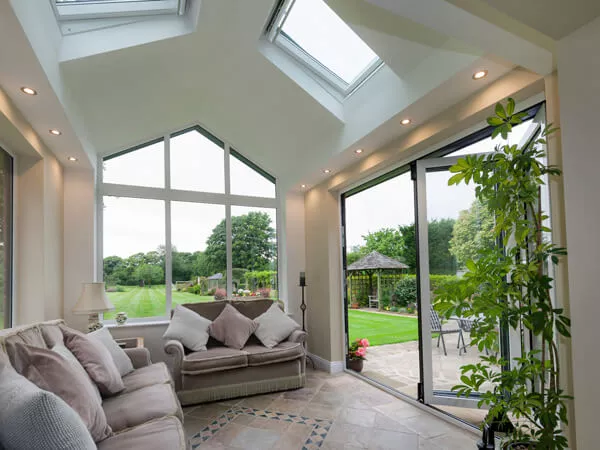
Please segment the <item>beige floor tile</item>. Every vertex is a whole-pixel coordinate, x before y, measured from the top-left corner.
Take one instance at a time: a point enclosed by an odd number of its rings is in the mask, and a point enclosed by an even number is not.
[[[401,432],[407,432],[409,433],[413,431],[407,428],[399,422],[388,417],[383,414],[376,412],[374,425],[372,426],[376,429],[392,431]]]
[[[394,431],[384,430],[377,430],[377,432],[372,433],[368,448],[371,450],[396,450],[400,449],[405,450],[418,450],[418,435],[413,433],[402,433]]]
[[[243,406],[251,408],[260,409],[264,409],[272,403],[276,399],[280,398],[280,394],[275,395],[267,394],[268,395],[263,395],[248,397],[241,400],[238,404],[239,406]]]
[[[305,388],[298,389],[285,392],[282,394],[281,398],[286,399],[296,400],[303,401],[309,401],[313,398],[317,391],[317,389],[305,387]]]
[[[244,414],[239,414],[232,422],[240,425],[248,426],[251,422],[253,422],[256,417],[254,416]]]
[[[189,417],[200,418],[215,419],[225,412],[231,408],[231,406],[226,404],[220,403],[207,403],[198,406],[191,411],[186,415]]]
[[[283,450],[298,450],[302,449],[303,445],[306,441],[306,437],[302,437],[294,434],[285,433],[273,446],[272,449]]]
[[[366,427],[374,427],[376,413],[375,411],[366,409],[346,408],[342,408],[336,422],[338,421],[341,423],[347,423],[353,425],[358,425]]]
[[[363,449],[366,447],[356,445],[351,443],[326,442],[321,446],[321,450],[356,450]]]
[[[300,415],[311,418],[328,419],[336,419],[343,408],[340,406],[326,406],[310,402],[300,413]]]
[[[341,406],[345,400],[344,395],[337,392],[329,392],[320,390],[313,398],[310,403],[316,404],[320,404],[326,406]]]
[[[372,429],[370,428],[354,425],[338,423],[334,423],[330,430],[326,439],[325,440],[326,443],[349,444],[361,448],[367,448],[370,440],[371,439]]]
[[[282,398],[275,400],[264,409],[280,412],[292,414],[297,414],[301,411],[308,405],[308,401],[290,400]]]
[[[430,439],[450,432],[456,429],[454,426],[434,416],[427,414],[422,414],[417,417],[410,417],[401,421],[402,425],[412,430],[421,436]]]
[[[183,426],[187,436],[190,438],[199,432],[208,425],[211,421],[211,419],[201,418],[195,418],[190,416],[190,417],[185,418]]]
[[[219,443],[227,447],[231,446],[231,443],[237,438],[239,434],[247,430],[247,427],[232,422],[228,424],[212,437],[208,442],[215,444]],[[206,444],[203,442],[201,448]]]
[[[476,448],[477,436],[467,431],[462,432],[452,431],[452,432],[430,439],[431,442],[443,450],[459,450],[472,448]]]
[[[273,430],[277,431],[284,432],[289,428],[291,422],[289,422],[267,418],[259,417],[255,417],[253,421],[247,426],[262,429]]]
[[[272,430],[267,430],[255,428],[246,428],[239,432],[234,440],[230,444],[231,447],[247,450],[265,450],[273,448],[276,442],[282,438],[283,434]]]

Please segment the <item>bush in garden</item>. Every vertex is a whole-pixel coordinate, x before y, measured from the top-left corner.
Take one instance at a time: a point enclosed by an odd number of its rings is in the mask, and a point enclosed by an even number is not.
[[[227,295],[226,290],[222,289],[217,289],[214,294],[214,299],[217,300],[221,300],[225,299]]]
[[[216,289],[214,288],[212,288],[208,290],[207,293],[208,296],[214,296],[216,292]]]
[[[416,303],[409,303],[406,308],[406,311],[408,314],[412,314],[416,312]]]
[[[260,296],[266,298],[270,298],[271,294],[271,289],[269,288],[262,288],[258,291],[260,295]]]
[[[405,307],[410,303],[416,303],[417,299],[417,281],[415,276],[410,275],[404,277],[396,283],[393,294],[394,301],[398,306]]]

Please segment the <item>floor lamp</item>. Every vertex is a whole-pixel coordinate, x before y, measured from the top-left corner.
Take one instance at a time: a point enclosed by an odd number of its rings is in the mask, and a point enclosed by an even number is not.
[[[307,307],[305,301],[305,293],[306,281],[305,272],[300,272],[299,286],[301,287],[302,296],[301,297],[301,303],[300,307],[302,314],[302,331],[306,332],[305,320],[305,316]],[[309,360],[314,370],[315,367],[314,362],[311,357],[307,353],[306,358],[308,362]],[[306,351],[306,338],[304,343],[304,347]]]

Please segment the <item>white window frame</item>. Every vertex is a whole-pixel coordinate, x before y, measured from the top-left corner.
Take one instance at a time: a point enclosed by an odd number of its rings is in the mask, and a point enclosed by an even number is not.
[[[171,217],[171,205],[174,200],[191,203],[224,205],[226,225],[227,297],[231,298],[233,294],[232,239],[231,226],[231,207],[236,206],[275,209],[276,230],[277,289],[280,291],[282,269],[280,245],[281,228],[278,180],[263,169],[243,156],[228,143],[218,138],[203,126],[194,125],[133,147],[129,150],[122,151],[98,157],[96,176],[96,227],[97,231],[96,248],[97,259],[96,270],[96,280],[103,281],[104,256],[103,247],[103,196],[109,196],[157,200],[163,201],[165,209],[165,278],[166,300],[165,315],[139,318],[130,318],[127,323],[158,322],[168,320],[172,304],[172,272]],[[224,157],[225,193],[215,193],[172,189],[170,167],[170,138],[197,129],[204,137],[211,138],[223,143]],[[123,185],[103,182],[104,159],[112,157],[162,141],[164,146],[164,174],[165,186],[161,188]],[[241,156],[245,161],[240,161],[274,182],[275,194],[273,198],[238,195],[231,194],[230,185],[230,160],[232,151]],[[114,323],[113,319],[105,323]]]
[[[276,6],[276,7],[266,33],[267,40],[274,44],[289,55],[319,81],[324,82],[326,87],[332,90],[334,94],[342,99],[350,95],[379,70],[385,63],[379,58],[376,59],[369,65],[349,84],[297,44],[292,38],[285,33],[282,29],[295,1],[296,0],[284,0]]]
[[[116,18],[136,16],[157,15],[184,15],[187,0],[124,0],[72,2],[58,3],[54,0],[50,0],[58,20],[63,21],[90,19]]]

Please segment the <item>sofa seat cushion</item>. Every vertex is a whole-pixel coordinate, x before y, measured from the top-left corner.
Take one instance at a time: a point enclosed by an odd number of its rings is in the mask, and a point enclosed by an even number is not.
[[[272,348],[267,348],[261,345],[252,345],[246,346],[243,350],[248,353],[248,362],[249,366],[259,366],[278,363],[293,360],[302,357],[304,354],[303,344],[285,341]]]
[[[173,389],[170,384],[162,384],[142,388],[129,393],[123,394],[104,400],[103,406],[108,423],[115,432],[140,425],[151,420],[173,415],[183,421],[183,417],[181,407]]]
[[[172,379],[168,368],[164,362],[160,362],[136,369],[132,372],[122,378],[125,388],[125,390],[121,393],[128,393],[148,386],[164,384],[172,384]]]
[[[133,449],[156,450],[184,450],[188,448],[186,436],[181,423],[176,417],[164,417],[127,430],[117,434],[99,443],[98,450],[129,450]]]
[[[247,353],[243,351],[223,346],[211,348],[206,351],[191,353],[185,356],[183,360],[181,373],[187,375],[195,375],[246,367],[248,366],[248,362]]]

